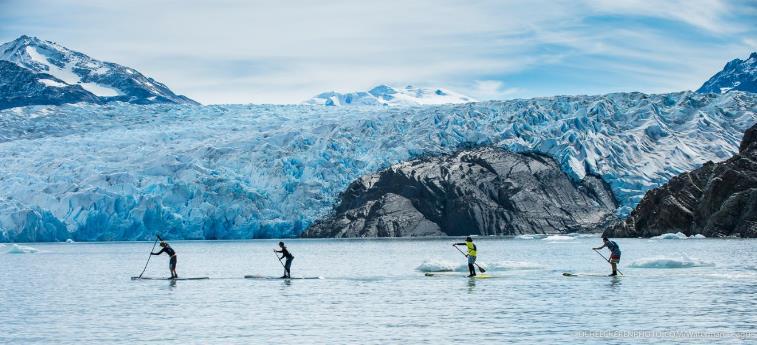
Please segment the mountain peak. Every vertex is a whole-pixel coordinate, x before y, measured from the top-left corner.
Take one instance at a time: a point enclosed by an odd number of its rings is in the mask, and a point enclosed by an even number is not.
[[[746,60],[736,59],[732,60],[725,65],[723,69],[712,77],[701,86],[697,91],[701,93],[725,93],[731,91],[736,91],[757,92],[757,52],[752,52]]]
[[[23,78],[27,83],[34,80],[51,80],[50,76],[55,77],[55,83],[47,83],[46,87],[56,87],[79,86],[100,102],[120,101],[139,104],[162,103],[174,103],[199,104],[184,96],[174,94],[167,86],[152,79],[131,68],[108,62],[97,60],[85,54],[67,48],[57,43],[26,35],[21,35],[17,39],[0,45],[0,60],[11,62],[33,74],[44,74],[45,76],[27,76]],[[37,85],[4,85],[10,89],[19,90],[37,89]],[[16,99],[24,95],[11,95]],[[2,82],[11,84],[12,80],[7,80]],[[4,101],[0,98],[0,109]],[[81,100],[71,99],[71,103]],[[38,102],[28,104],[47,104]]]
[[[440,88],[418,88],[411,85],[408,85],[403,88],[397,88],[384,84],[380,84],[367,91],[360,91],[345,93],[333,92],[327,92],[319,94],[303,103],[308,104],[334,106],[359,105],[409,106],[422,105],[431,105],[461,103],[476,102],[473,98],[455,92]]]

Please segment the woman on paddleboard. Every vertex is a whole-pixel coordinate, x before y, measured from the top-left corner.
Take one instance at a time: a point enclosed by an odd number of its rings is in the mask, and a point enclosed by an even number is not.
[[[282,250],[275,250],[274,248],[274,252],[283,254],[282,255],[282,257],[278,259],[280,260],[286,258],[286,260],[284,266],[285,270],[284,275],[280,278],[291,278],[291,274],[290,272],[292,260],[294,259],[293,255],[290,253],[286,247],[283,242],[279,242],[279,246]]]
[[[174,279],[178,278],[178,274],[176,272],[177,256],[175,251],[171,248],[169,244],[162,240],[159,245],[163,248],[159,252],[155,253],[151,252],[150,255],[159,255],[165,252],[166,254],[170,256],[169,267],[171,274],[171,278]]]
[[[611,251],[611,255],[608,261],[611,264],[612,272],[609,276],[617,276],[617,265],[619,262],[621,255],[621,251],[618,244],[614,241],[610,241],[607,237],[602,237],[604,243],[602,246],[592,249],[597,250],[602,249],[606,247]]]
[[[475,268],[474,265],[476,261],[477,251],[476,245],[473,243],[472,239],[469,235],[463,243],[456,243],[452,245],[454,246],[461,245],[459,246],[465,245],[467,248],[467,252],[466,256],[468,261],[469,275],[468,277],[472,277],[476,276]]]

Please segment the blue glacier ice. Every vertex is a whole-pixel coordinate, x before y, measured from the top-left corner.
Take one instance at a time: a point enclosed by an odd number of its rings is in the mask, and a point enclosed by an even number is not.
[[[554,157],[571,177],[579,180],[587,174],[598,174],[611,186],[620,205],[618,213],[624,216],[648,190],[665,182],[672,176],[696,168],[708,160],[720,161],[735,153],[744,130],[757,121],[755,93],[731,92],[722,95],[683,92],[667,94],[620,93],[597,96],[568,96],[450,105],[407,107],[329,107],[305,105],[222,105],[204,106],[168,104],[142,105],[124,103],[21,107],[0,111],[0,241],[77,241],[150,239],[156,231],[171,239],[229,239],[296,236],[319,217],[327,213],[351,180],[401,161],[421,156],[444,154],[467,146],[492,145],[516,151],[537,151]]]

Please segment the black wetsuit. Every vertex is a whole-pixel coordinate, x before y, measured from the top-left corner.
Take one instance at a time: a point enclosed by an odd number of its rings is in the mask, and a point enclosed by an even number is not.
[[[281,255],[286,259],[285,264],[285,277],[291,277],[291,271],[290,273],[291,268],[291,264],[294,257],[287,249],[286,247],[282,247],[280,251],[277,251],[283,254]]]
[[[174,271],[176,267],[177,259],[176,253],[169,245],[164,246],[159,252],[155,253],[150,253],[153,255],[159,255],[165,252],[166,254],[170,256],[169,267],[171,271]]]

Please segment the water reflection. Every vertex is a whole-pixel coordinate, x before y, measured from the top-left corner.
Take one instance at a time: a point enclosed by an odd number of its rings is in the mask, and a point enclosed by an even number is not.
[[[468,281],[467,286],[468,284],[468,293],[473,293],[475,289],[477,281],[475,280],[477,279],[469,278]]]

